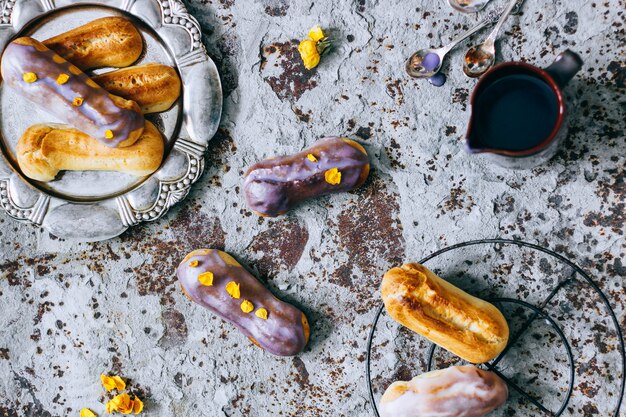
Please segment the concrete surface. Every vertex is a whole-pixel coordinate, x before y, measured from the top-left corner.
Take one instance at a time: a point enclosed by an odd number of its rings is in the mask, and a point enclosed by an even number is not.
[[[404,76],[404,59],[419,47],[441,44],[477,20],[451,12],[444,1],[408,0],[305,1],[297,0],[205,0],[185,2],[204,28],[204,41],[221,71],[225,92],[224,119],[208,153],[207,171],[186,200],[159,221],[135,227],[116,239],[96,244],[75,244],[0,215],[0,416],[76,416],[83,406],[104,415],[105,394],[98,379],[101,372],[120,373],[146,401],[145,416],[370,416],[364,361],[367,335],[379,301],[378,284],[388,266],[419,259],[439,248],[466,240],[487,237],[519,238],[554,249],[585,268],[610,298],[622,329],[626,328],[625,253],[624,10],[624,0],[600,2],[526,0],[523,14],[507,22],[499,60],[524,60],[546,67],[566,47],[581,53],[587,64],[566,89],[571,111],[569,136],[552,162],[530,171],[510,172],[465,154],[462,140],[469,113],[468,95],[476,81],[464,78],[460,68],[463,49],[455,51],[446,65],[450,80],[442,89]],[[302,307],[312,324],[312,340],[304,353],[294,358],[275,358],[251,345],[238,331],[190,302],[180,292],[173,269],[187,252],[200,246],[225,249],[262,277],[277,295]],[[343,135],[362,141],[374,164],[370,181],[357,192],[323,198],[304,205],[277,220],[259,218],[246,209],[241,192],[242,174],[249,164],[275,154],[296,152],[324,135]],[[621,372],[615,331],[598,297],[583,286],[570,288],[554,319],[578,312],[580,327],[566,330],[576,361],[575,391],[564,415],[606,417],[615,409]],[[493,274],[502,284],[485,290],[538,303],[549,285],[553,270],[542,261],[508,254],[512,266]],[[295,46],[317,22],[329,30],[337,45],[315,71],[305,71],[299,61]],[[501,415],[540,415],[514,397]],[[396,376],[411,376],[421,367],[406,365]],[[389,362],[396,368],[401,354]],[[459,283],[472,291],[471,281]],[[389,340],[376,343],[382,350]]]

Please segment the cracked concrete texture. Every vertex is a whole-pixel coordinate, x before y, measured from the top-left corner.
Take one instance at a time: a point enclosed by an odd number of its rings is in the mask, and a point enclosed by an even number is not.
[[[555,159],[531,171],[508,171],[464,153],[462,139],[469,114],[468,96],[476,82],[461,75],[462,48],[452,53],[444,67],[450,79],[442,89],[405,77],[402,63],[411,52],[425,46],[439,46],[478,20],[451,12],[444,1],[374,1],[217,0],[185,2],[203,27],[205,44],[220,69],[225,92],[224,117],[207,155],[207,171],[186,199],[157,222],[137,226],[112,241],[84,244],[69,242],[0,215],[0,416],[68,416],[87,406],[102,415],[106,398],[99,382],[99,373],[120,373],[146,402],[146,416],[371,416],[364,365],[367,334],[380,301],[378,287],[384,270],[405,261],[416,261],[439,248],[470,239],[496,237],[523,239],[557,251],[586,269],[610,299],[622,329],[626,328],[625,255],[624,54],[624,1],[526,1],[522,13],[506,23],[498,60],[524,60],[545,67],[567,47],[582,54],[586,65],[565,90],[570,107],[570,131]],[[276,295],[303,308],[311,323],[312,338],[305,352],[294,358],[275,358],[251,345],[237,330],[185,299],[176,282],[173,269],[187,252],[198,247],[224,248],[262,278]],[[269,156],[297,152],[325,135],[344,135],[362,142],[370,154],[373,168],[370,180],[359,191],[312,200],[279,219],[261,219],[246,209],[241,192],[242,175],[248,165]],[[621,374],[615,330],[599,297],[580,281],[563,289],[547,310],[560,325],[573,349],[576,367],[575,388],[566,416],[609,416],[615,411]],[[572,275],[548,257],[526,251],[499,251],[490,246],[449,256],[433,265],[467,290],[491,296],[507,296],[538,304],[556,283]],[[387,322],[375,342],[375,387],[380,390],[394,377],[410,377],[423,370],[423,359],[400,348],[409,342],[424,348],[426,344]],[[297,42],[317,22],[329,30],[337,45],[315,71],[306,71],[298,61]],[[546,403],[557,407],[567,369],[556,357],[557,368],[527,366],[538,374],[518,375],[523,386],[552,387]],[[548,330],[540,330],[518,353],[523,365],[538,358],[527,354],[559,340]],[[498,415],[529,416],[539,413],[514,394]],[[551,361],[550,351],[535,356]],[[468,272],[466,260],[478,269]]]

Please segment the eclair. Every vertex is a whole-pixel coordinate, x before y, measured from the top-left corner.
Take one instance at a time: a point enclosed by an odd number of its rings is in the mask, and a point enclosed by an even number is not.
[[[137,29],[128,19],[117,16],[96,19],[86,24],[43,41],[44,45],[83,70],[101,67],[115,67],[119,68],[131,65],[140,57],[143,49],[143,41],[141,35]]]
[[[98,85],[78,68],[33,38],[23,37],[14,40],[6,48],[2,57],[1,67],[2,75],[5,83],[24,97],[55,116],[63,122],[93,137],[109,147],[119,147],[130,146],[140,137],[144,127],[144,119],[140,108],[135,102],[112,95]]]
[[[361,145],[349,139],[336,137],[331,137],[320,140],[308,149],[293,155],[266,159],[251,166],[245,175],[244,194],[248,206],[259,215],[273,217],[283,214],[304,200],[326,194],[344,192],[357,188],[365,182],[369,173],[370,166],[367,153]]]
[[[146,176],[157,170],[162,162],[164,151],[164,141],[160,132],[152,123],[146,121],[145,128],[142,135],[132,146],[121,148],[113,148],[106,146],[84,133],[64,125],[50,124],[39,124],[31,126],[22,134],[17,144],[17,159],[20,169],[24,175],[32,179],[45,182],[53,180],[61,170],[112,171],[122,172],[137,176]]]
[[[255,344],[270,353],[279,356],[293,356],[302,351],[308,342],[310,330],[306,316],[294,306],[278,299],[256,278],[245,269],[233,258],[225,252],[213,249],[199,249],[188,254],[179,265],[176,272],[180,283],[186,295],[193,301],[234,325]]]
[[[505,383],[494,373],[482,370],[470,365],[452,367],[419,375],[410,381],[396,381],[385,392],[381,399],[379,408],[381,417],[482,417],[504,404],[508,396],[508,389]]]
[[[93,81],[112,94],[136,102],[144,114],[167,111],[178,99],[181,91],[181,81],[175,69],[166,65],[155,63],[149,63],[115,70],[92,77]]]
[[[393,268],[386,272],[383,278],[381,288],[383,302],[388,313],[396,321],[445,349],[472,363],[483,363],[493,359],[503,351],[507,344],[509,336],[508,324],[500,311],[493,305],[471,295],[442,279],[421,264],[412,263]]]

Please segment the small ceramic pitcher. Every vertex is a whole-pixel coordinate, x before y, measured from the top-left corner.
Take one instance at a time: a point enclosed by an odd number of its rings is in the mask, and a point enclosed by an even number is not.
[[[567,127],[565,122],[566,110],[562,89],[582,67],[581,57],[567,49],[545,70],[523,62],[508,62],[497,65],[483,76],[475,87],[471,99],[472,112],[466,136],[467,151],[472,154],[483,154],[492,161],[506,168],[519,169],[528,169],[544,163],[555,155],[559,143],[567,134]]]

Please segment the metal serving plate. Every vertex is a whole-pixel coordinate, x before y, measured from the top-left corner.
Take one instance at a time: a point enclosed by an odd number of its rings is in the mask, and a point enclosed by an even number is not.
[[[46,112],[38,109],[14,91],[0,84],[0,149],[3,156],[0,160],[0,205],[12,218],[42,226],[57,237],[87,241],[99,241],[117,236],[132,225],[158,219],[174,204],[182,200],[203,171],[206,146],[218,128],[222,106],[222,93],[218,71],[201,42],[201,31],[198,23],[187,11],[181,0],[0,0],[0,46],[2,50],[11,39],[20,36],[31,36],[41,41],[103,16],[122,15],[132,19],[144,38],[144,52],[137,63],[158,62],[176,67],[182,80],[183,88],[180,100],[168,111],[145,116],[161,130],[166,141],[166,152],[160,169],[151,176],[140,178],[121,173],[97,171],[62,171],[53,182],[45,183],[32,180],[21,174],[15,155],[17,142],[22,133],[30,126],[37,123],[59,122]],[[111,69],[98,69],[98,74]]]

